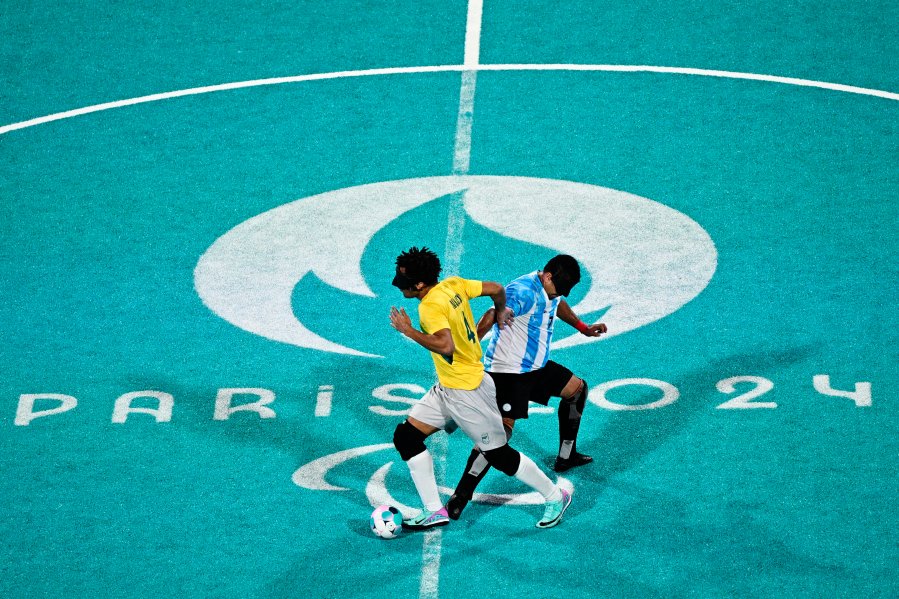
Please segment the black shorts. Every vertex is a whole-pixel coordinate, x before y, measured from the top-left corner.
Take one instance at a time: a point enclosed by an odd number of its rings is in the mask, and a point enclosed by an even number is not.
[[[529,401],[544,405],[548,404],[550,397],[561,397],[561,393],[574,374],[563,366],[550,360],[543,368],[526,373],[489,373],[494,380],[497,392],[497,404],[503,417],[517,419],[528,418],[528,409]]]

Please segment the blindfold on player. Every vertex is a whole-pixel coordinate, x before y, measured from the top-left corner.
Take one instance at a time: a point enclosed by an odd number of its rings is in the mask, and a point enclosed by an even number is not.
[[[402,291],[402,290],[411,289],[415,286],[416,282],[409,278],[403,273],[400,270],[398,266],[396,272],[396,273],[392,281],[392,285]]]

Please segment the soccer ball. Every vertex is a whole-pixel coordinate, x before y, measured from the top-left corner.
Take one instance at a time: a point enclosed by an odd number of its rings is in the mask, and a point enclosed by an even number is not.
[[[370,522],[371,530],[379,537],[383,539],[392,539],[399,535],[402,529],[402,515],[397,508],[387,505],[380,505],[374,509],[371,515]]]

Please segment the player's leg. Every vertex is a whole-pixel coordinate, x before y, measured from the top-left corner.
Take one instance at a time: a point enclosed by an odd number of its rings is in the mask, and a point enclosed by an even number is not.
[[[588,384],[577,376],[572,375],[561,391],[561,399],[557,413],[559,426],[559,452],[555,462],[554,471],[563,472],[571,468],[583,465],[593,461],[592,457],[577,452],[577,437],[588,393]]]
[[[475,446],[472,450],[468,459],[465,470],[446,506],[449,517],[454,520],[458,519],[472,497],[477,486],[486,475],[490,465],[483,453]],[[503,425],[508,439],[511,438],[515,421],[511,418],[503,418]]]
[[[415,487],[422,501],[424,509],[418,516],[404,521],[404,527],[414,530],[446,525],[448,521],[442,503],[435,478],[433,458],[424,443],[427,437],[446,426],[446,421],[440,408],[441,392],[436,385],[419,402],[414,405],[407,420],[396,427],[394,434],[394,445],[407,465]]]
[[[511,436],[514,421],[519,418],[526,418],[528,401],[525,393],[520,388],[523,380],[520,376],[503,373],[488,373],[484,376],[489,378],[495,389],[496,405],[500,408],[507,441]],[[446,505],[449,517],[457,520],[472,497],[476,487],[486,474],[490,467],[489,463],[476,444],[468,459],[465,470],[453,494]],[[485,388],[489,392],[489,385]]]
[[[500,471],[521,481],[542,495],[546,501],[544,515],[537,523],[537,528],[549,528],[558,524],[571,501],[571,494],[551,481],[528,456],[517,451],[506,444],[499,448],[484,450],[484,454],[493,467]]]
[[[549,479],[530,458],[509,446],[506,437],[501,416],[496,403],[496,394],[494,385],[489,376],[485,376],[484,381],[480,387],[472,391],[460,393],[452,390],[454,401],[447,403],[448,408],[453,409],[453,419],[476,444],[490,465],[503,473],[516,478],[542,495],[546,501],[546,509],[543,517],[536,526],[543,528],[553,526],[558,522],[570,502],[570,494],[560,488]]]
[[[577,453],[576,446],[577,436],[587,395],[587,385],[583,380],[577,377],[567,368],[549,359],[542,368],[531,372],[513,376],[519,379],[519,403],[529,401],[547,406],[551,397],[562,397],[557,411],[559,427],[559,449],[554,467],[555,472],[563,472],[573,467],[592,462],[592,457]]]

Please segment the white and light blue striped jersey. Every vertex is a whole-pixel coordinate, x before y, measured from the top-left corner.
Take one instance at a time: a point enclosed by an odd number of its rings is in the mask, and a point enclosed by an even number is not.
[[[549,299],[539,278],[539,270],[514,280],[506,286],[506,305],[513,311],[514,321],[501,330],[494,324],[492,330],[492,335],[485,353],[484,364],[487,371],[499,373],[525,373],[542,368],[548,361],[557,307],[562,298]]]

